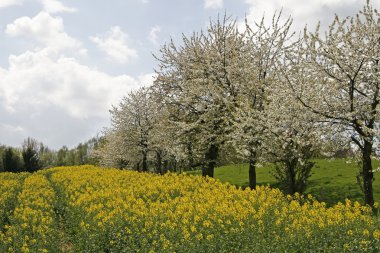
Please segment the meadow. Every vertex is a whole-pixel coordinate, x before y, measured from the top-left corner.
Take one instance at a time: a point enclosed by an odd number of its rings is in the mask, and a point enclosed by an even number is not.
[[[350,159],[337,158],[335,159],[318,159],[314,160],[315,164],[310,178],[310,182],[305,194],[311,194],[318,200],[327,204],[327,206],[332,206],[339,202],[344,202],[346,198],[363,204],[363,194],[357,182],[356,176],[358,175],[360,167],[355,161]],[[227,182],[243,188],[248,187],[248,164],[232,164],[215,168],[215,178],[216,178],[223,182]],[[274,188],[282,188],[271,174],[272,164],[265,164],[257,168],[257,181],[258,185],[269,185]],[[380,172],[375,174],[375,179],[373,183],[375,201],[380,201],[380,180],[376,180]],[[374,170],[380,166],[380,162],[376,160],[372,160]],[[186,173],[194,175],[202,174],[200,171],[190,171]]]
[[[255,190],[240,187],[214,179],[185,174],[175,174],[169,173],[162,176],[150,173],[100,168],[92,166],[78,166],[47,169],[32,173],[1,173],[0,198],[1,221],[0,226],[0,252],[317,252],[380,252],[380,220],[369,208],[348,200],[328,208],[325,203],[316,201],[311,195],[303,196],[287,196],[277,189],[266,186],[260,186]],[[221,178],[223,167],[218,173]]]

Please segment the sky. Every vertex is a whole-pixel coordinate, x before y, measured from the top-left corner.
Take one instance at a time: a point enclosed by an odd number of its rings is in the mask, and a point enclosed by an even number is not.
[[[314,29],[319,19],[323,28],[331,24],[335,13],[343,17],[356,14],[362,7],[366,0],[164,0],[8,0],[0,0],[0,145],[20,146],[27,137],[35,138],[51,148],[58,149],[63,146],[73,147],[101,133],[105,127],[110,127],[110,117],[109,110],[131,91],[151,84],[154,78],[154,70],[158,65],[152,54],[159,54],[159,49],[172,38],[179,45],[183,34],[188,35],[206,28],[210,20],[226,13],[242,23],[246,17],[249,23],[260,20],[264,16],[269,21],[276,10],[282,9],[284,17],[293,16],[293,29],[300,32],[308,23],[308,28]],[[380,10],[380,0],[372,0],[373,6]]]

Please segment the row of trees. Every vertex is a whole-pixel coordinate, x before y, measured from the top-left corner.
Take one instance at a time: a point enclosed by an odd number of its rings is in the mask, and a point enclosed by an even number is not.
[[[213,177],[216,160],[238,158],[249,162],[249,181],[251,189],[256,187],[256,168],[259,161],[275,163],[274,176],[286,185],[289,193],[302,192],[305,188],[313,165],[312,158],[326,151],[327,146],[356,146],[356,150],[361,154],[363,186],[366,203],[372,206],[374,202],[372,185],[373,175],[371,160],[378,141],[378,114],[380,75],[379,69],[380,51],[380,15],[368,2],[356,16],[342,19],[337,16],[325,34],[320,36],[319,25],[313,33],[305,28],[304,35],[297,39],[291,31],[292,18],[282,21],[281,12],[274,15],[268,26],[264,18],[252,26],[246,22],[244,29],[238,27],[237,22],[226,17],[210,22],[207,30],[187,36],[183,35],[182,43],[178,44],[172,41],[162,47],[159,55],[155,56],[158,62],[157,75],[153,86],[129,93],[120,103],[111,110],[112,127],[106,132],[104,145],[96,153],[103,164],[111,166],[130,167],[143,171],[152,170],[162,173],[169,169],[202,167],[202,175]]]
[[[317,129],[310,114],[302,113],[304,121],[293,120],[301,114],[302,108],[289,100],[281,98],[288,95],[289,90],[285,84],[279,81],[280,59],[285,58],[285,52],[295,44],[290,33],[291,19],[280,25],[281,14],[273,16],[273,26],[266,26],[264,18],[253,29],[247,25],[244,32],[239,31],[235,22],[226,17],[210,24],[207,32],[195,33],[190,37],[183,36],[183,45],[178,46],[172,41],[161,49],[161,55],[156,57],[159,62],[155,84],[151,87],[132,92],[116,107],[111,112],[113,126],[106,135],[106,144],[99,154],[104,164],[110,166],[128,166],[147,171],[148,159],[156,171],[161,172],[171,168],[166,166],[173,160],[181,167],[190,168],[201,166],[203,175],[213,177],[216,161],[222,157],[228,160],[236,159],[249,161],[249,181],[252,188],[256,187],[256,167],[259,160],[276,162],[275,175],[285,183],[290,193],[303,191],[312,166],[310,160],[320,142],[313,139]]]
[[[72,149],[69,149],[65,146],[56,151],[50,149],[42,143],[32,138],[27,138],[23,143],[21,149],[12,147],[0,146],[0,172],[21,172],[25,171],[30,172],[34,172],[43,168],[58,166],[68,166],[88,164],[96,164],[99,162],[92,155],[93,152],[101,142],[101,138],[93,138],[83,144],[81,143],[76,147]]]

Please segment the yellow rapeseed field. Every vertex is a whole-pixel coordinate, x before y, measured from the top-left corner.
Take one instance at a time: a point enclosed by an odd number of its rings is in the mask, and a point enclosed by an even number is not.
[[[243,190],[213,179],[187,175],[167,174],[163,176],[151,174],[100,168],[89,166],[78,166],[47,169],[33,174],[1,174],[0,201],[2,220],[0,234],[0,252],[380,252],[380,219],[367,207],[347,201],[330,208],[316,201],[310,196],[285,196],[279,190],[266,187],[259,187],[255,190]]]

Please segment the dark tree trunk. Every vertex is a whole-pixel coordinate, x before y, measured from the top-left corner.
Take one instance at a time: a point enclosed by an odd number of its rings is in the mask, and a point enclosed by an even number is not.
[[[204,177],[208,176],[209,177],[214,177],[214,170],[218,153],[218,146],[215,144],[211,144],[208,150],[205,155],[205,158],[207,165],[208,166],[204,166],[202,170],[202,176]]]
[[[161,174],[162,176],[163,172],[162,163],[162,158],[161,151],[156,151],[156,169],[157,173]]]
[[[173,171],[177,172],[178,168],[177,160],[175,159],[173,159]]]
[[[193,169],[194,165],[193,153],[192,148],[192,144],[190,143],[189,142],[187,146],[188,154],[188,168]]]
[[[168,160],[164,160],[163,165],[163,174],[167,173],[169,170],[169,161]]]
[[[256,187],[257,182],[256,175],[256,165],[257,161],[256,152],[251,150],[250,154],[249,165],[249,186],[251,189],[255,189]]]
[[[296,174],[295,172],[297,164],[297,161],[293,161],[293,160],[288,163],[289,177],[289,194],[295,194],[298,190],[296,184]]]
[[[369,142],[365,140],[364,145],[362,151],[362,156],[363,166],[362,170],[363,178],[363,187],[365,198],[365,203],[373,207],[374,203],[373,188],[372,184],[373,182],[373,178],[372,165],[371,160],[372,146],[371,142]]]
[[[142,172],[146,172],[148,171],[147,156],[147,152],[143,152],[142,167]]]

